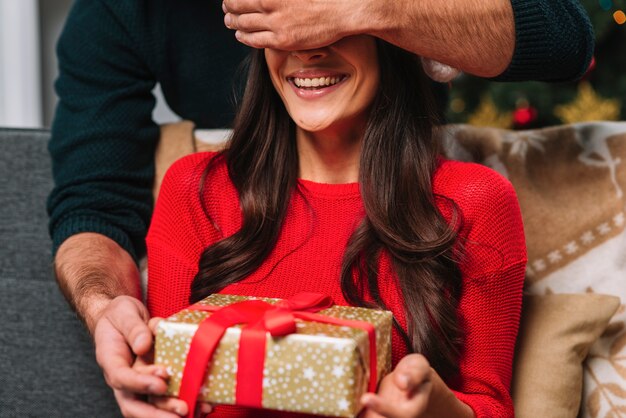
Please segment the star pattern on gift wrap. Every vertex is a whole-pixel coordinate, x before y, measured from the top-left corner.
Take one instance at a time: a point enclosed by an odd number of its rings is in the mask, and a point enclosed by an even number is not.
[[[321,324],[320,328],[309,326],[305,332],[307,338],[293,338],[295,335],[268,340],[266,364],[263,374],[262,386],[264,398],[273,403],[266,406],[273,409],[290,408],[294,410],[320,415],[346,416],[354,413],[355,404],[354,389],[359,391],[364,377],[351,368],[359,362],[357,353],[366,349],[367,336],[365,332],[349,327],[339,327]],[[218,346],[204,387],[205,401],[228,404],[234,403],[235,391],[237,359],[239,332],[227,332],[222,341],[231,341]],[[176,335],[168,345],[161,341],[166,360],[176,373],[176,378],[169,379],[179,386],[184,365],[184,352],[188,350],[193,331],[186,331],[189,323],[199,323],[202,319],[195,311],[191,316],[199,318],[192,320],[178,318],[169,324],[176,328]],[[344,309],[351,309],[347,307],[334,307],[337,317],[346,317]],[[340,410],[338,406],[343,399],[346,403],[346,409]],[[381,328],[390,332],[392,323],[386,324]],[[390,350],[389,342],[380,346]],[[316,337],[314,345],[308,336]],[[174,364],[174,358],[180,358],[179,364]],[[180,352],[175,350],[175,345],[182,348]],[[320,333],[327,336],[318,339]],[[268,360],[272,365],[268,372]],[[350,317],[361,318],[360,314]],[[343,375],[338,379],[335,375]]]
[[[349,406],[349,402],[345,399],[340,399],[339,401],[338,399],[337,405],[340,410],[348,410]]]
[[[314,379],[316,374],[312,368],[310,367],[308,367],[303,370],[304,379],[305,378],[309,380],[313,380]]]
[[[161,327],[162,331],[163,330],[165,337],[169,339],[173,339],[177,334],[177,332],[174,328],[170,327]]]
[[[339,366],[334,366],[332,372],[333,375],[337,378],[344,376],[345,372],[343,368]]]

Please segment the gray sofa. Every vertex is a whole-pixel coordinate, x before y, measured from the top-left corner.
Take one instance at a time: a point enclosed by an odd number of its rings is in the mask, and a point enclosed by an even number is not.
[[[51,170],[47,146],[49,132],[40,130],[0,129],[0,174],[3,179],[0,183],[0,304],[2,315],[0,319],[0,417],[78,417],[82,416],[117,417],[121,415],[96,363],[90,338],[81,323],[71,311],[60,293],[53,277],[45,207],[46,198],[52,186]]]

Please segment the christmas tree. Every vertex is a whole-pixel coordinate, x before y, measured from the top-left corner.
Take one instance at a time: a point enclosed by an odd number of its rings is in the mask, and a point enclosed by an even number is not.
[[[594,58],[587,74],[580,81],[564,83],[523,82],[519,83],[498,83],[462,74],[452,82],[447,118],[450,123],[468,123],[473,125],[517,129],[528,129],[561,124],[595,120],[626,120],[626,0],[582,0],[581,3],[585,8],[590,17],[595,31],[596,43]]]

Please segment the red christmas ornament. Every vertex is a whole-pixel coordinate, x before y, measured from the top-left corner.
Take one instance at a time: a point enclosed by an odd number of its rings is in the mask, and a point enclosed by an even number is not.
[[[536,120],[538,112],[534,107],[530,106],[518,107],[514,112],[513,115],[514,122],[516,126],[523,127],[528,125],[535,120]]]

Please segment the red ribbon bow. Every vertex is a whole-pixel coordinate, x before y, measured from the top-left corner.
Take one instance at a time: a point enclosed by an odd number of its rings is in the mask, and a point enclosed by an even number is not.
[[[289,299],[281,300],[276,305],[259,300],[247,300],[222,307],[197,304],[193,305],[188,309],[215,312],[200,323],[192,339],[188,353],[180,387],[179,398],[186,402],[189,410],[188,416],[193,418],[199,391],[206,377],[209,362],[226,329],[237,324],[243,324],[239,346],[236,385],[236,404],[254,407],[262,407],[262,387],[267,331],[274,337],[287,335],[296,331],[295,318],[304,320],[362,329],[366,331],[369,339],[370,375],[368,390],[374,393],[377,382],[377,363],[375,329],[373,325],[364,321],[348,320],[324,316],[314,313],[332,306],[334,301],[329,297],[321,294],[302,292]]]

